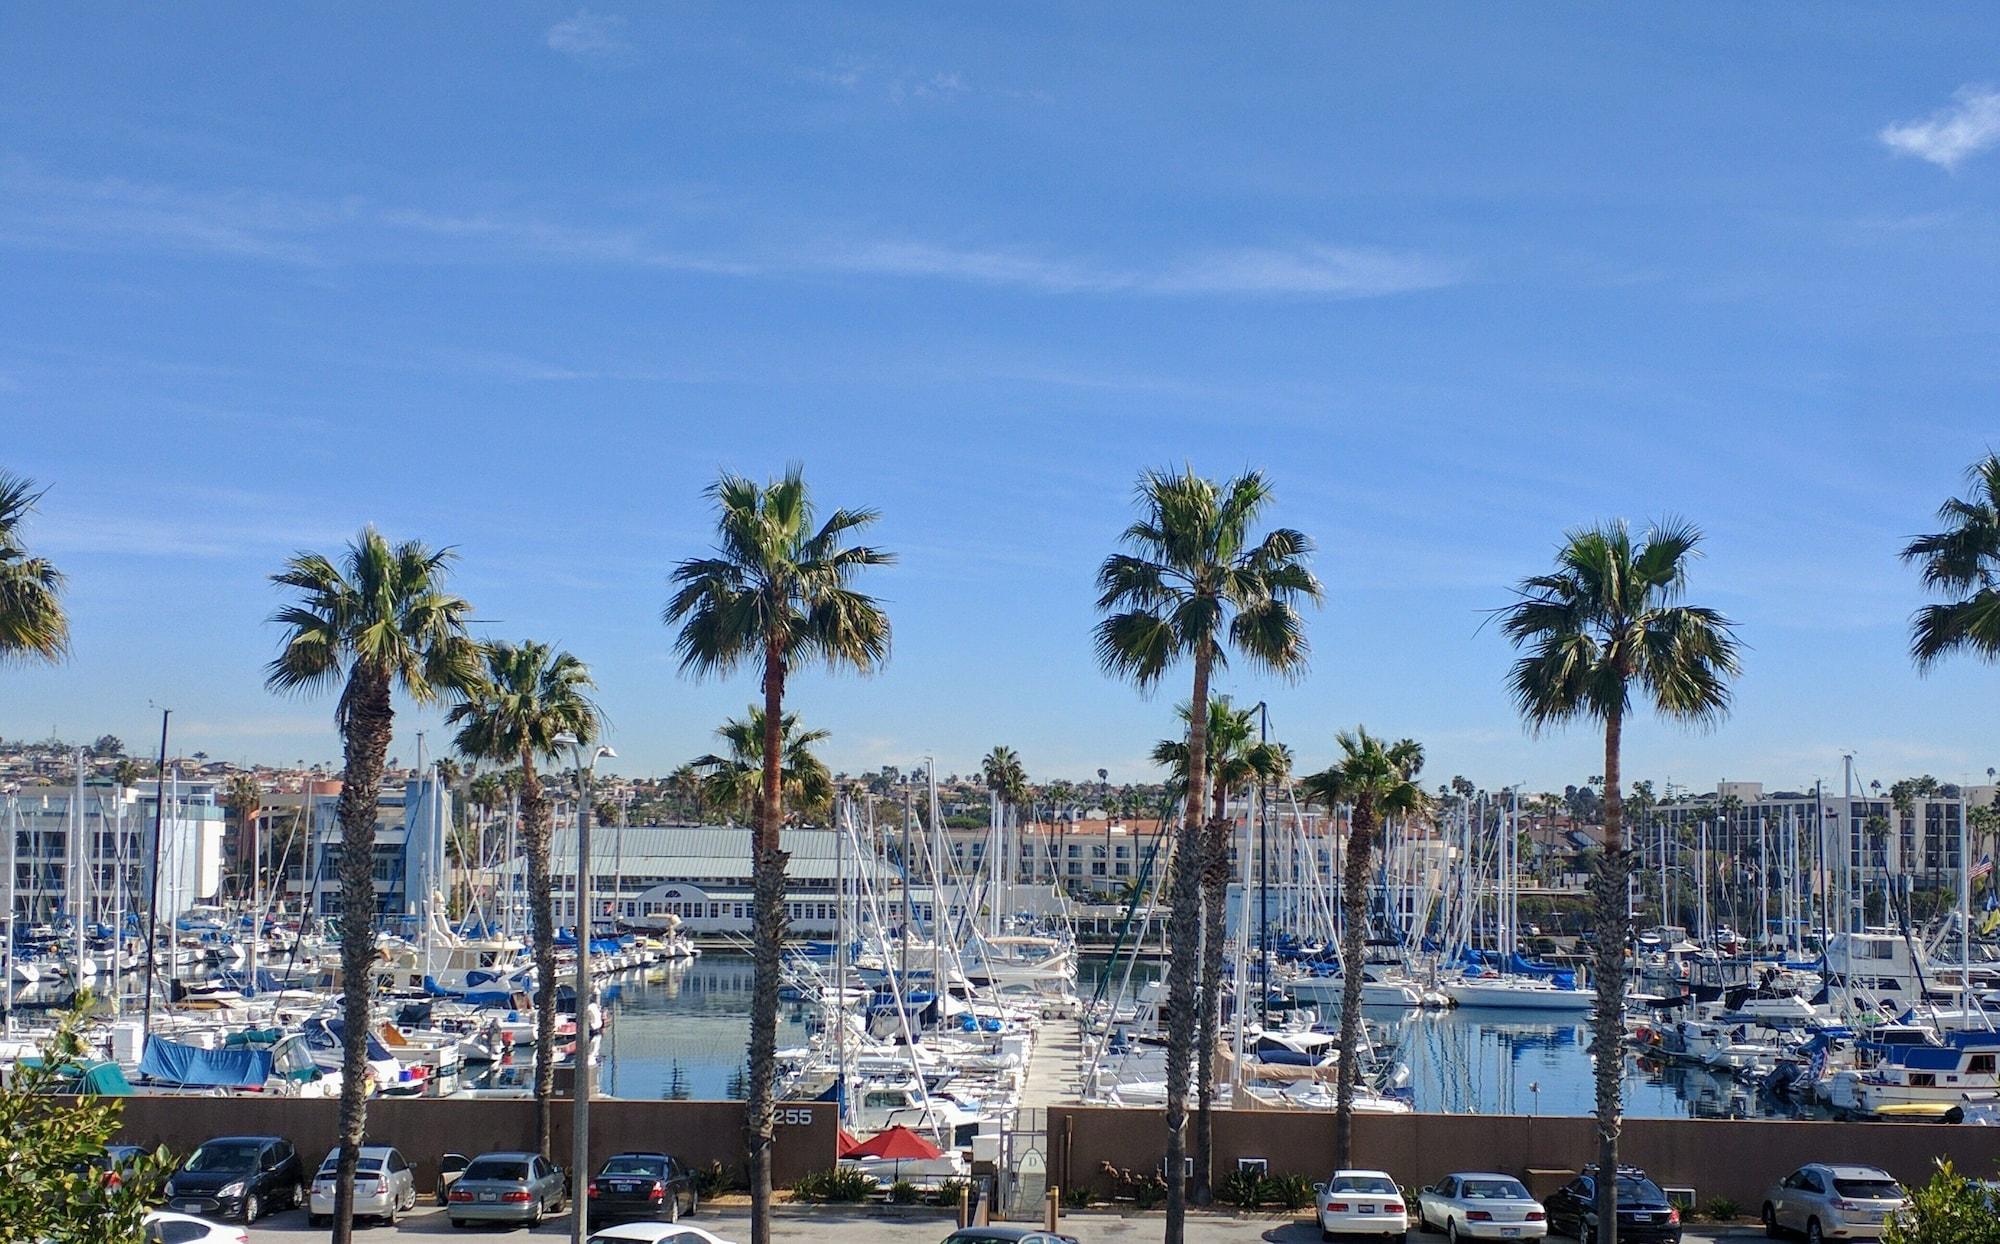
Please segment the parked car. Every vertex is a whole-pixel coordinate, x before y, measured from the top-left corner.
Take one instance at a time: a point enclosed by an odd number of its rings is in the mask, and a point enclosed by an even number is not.
[[[247,1244],[248,1234],[244,1228],[217,1224],[192,1216],[173,1212],[153,1211],[146,1214],[142,1222],[142,1237],[149,1244]]]
[[[1345,1234],[1370,1234],[1401,1239],[1408,1230],[1407,1210],[1399,1187],[1389,1175],[1379,1171],[1350,1169],[1337,1171],[1325,1182],[1315,1185],[1318,1217],[1323,1241]]]
[[[1889,1220],[1910,1203],[1901,1187],[1890,1174],[1876,1168],[1856,1165],[1808,1164],[1786,1176],[1768,1192],[1761,1212],[1767,1234],[1774,1237],[1788,1231],[1802,1232],[1811,1244],[1826,1238],[1853,1239],[1880,1239]]]
[[[693,1214],[698,1207],[698,1196],[692,1174],[672,1156],[655,1152],[618,1153],[607,1160],[587,1186],[588,1216],[592,1222],[637,1218],[677,1222],[683,1214]]]
[[[393,1147],[363,1145],[358,1155],[352,1211],[357,1218],[370,1217],[395,1225],[403,1212],[415,1209],[418,1200],[413,1170],[400,1152]],[[311,1226],[325,1225],[333,1215],[338,1185],[337,1174],[339,1149],[327,1153],[312,1183],[309,1196],[308,1221]]]
[[[1622,1166],[1615,1172],[1618,1240],[1632,1244],[1680,1244],[1682,1229],[1680,1214],[1661,1189],[1639,1168]],[[1597,1168],[1585,1167],[1583,1173],[1553,1194],[1545,1202],[1548,1230],[1573,1236],[1583,1244],[1595,1244],[1597,1217],[1595,1202]]]
[[[534,1152],[496,1152],[479,1156],[469,1163],[453,1184],[447,1198],[447,1213],[452,1226],[462,1228],[476,1221],[538,1225],[547,1217],[565,1210],[569,1202],[567,1180],[563,1171]]]
[[[1452,1241],[1462,1238],[1538,1240],[1548,1233],[1548,1214],[1515,1177],[1494,1173],[1454,1173],[1423,1189],[1417,1197],[1417,1224],[1420,1231],[1444,1231]]]
[[[437,1204],[442,1207],[447,1205],[449,1191],[453,1183],[459,1178],[470,1161],[465,1155],[453,1152],[442,1155],[439,1160],[439,1174],[437,1182],[436,1195]]]
[[[962,1228],[947,1237],[943,1244],[1079,1244],[1075,1237],[1031,1228],[999,1226]]]
[[[165,1183],[164,1193],[168,1209],[186,1214],[232,1218],[251,1224],[267,1210],[296,1207],[302,1203],[305,1180],[301,1160],[290,1142],[274,1136],[237,1136],[212,1139],[197,1147]]]
[[[732,1244],[708,1231],[683,1225],[655,1222],[633,1222],[606,1228],[589,1236],[586,1244]]]

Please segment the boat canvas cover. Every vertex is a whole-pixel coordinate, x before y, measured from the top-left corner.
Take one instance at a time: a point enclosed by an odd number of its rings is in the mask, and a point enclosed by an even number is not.
[[[107,1062],[80,1064],[72,1062],[61,1066],[55,1073],[62,1082],[63,1090],[71,1093],[105,1096],[128,1096],[133,1094],[133,1090],[118,1064]],[[24,1067],[40,1067],[44,1065],[40,1058],[20,1059],[20,1065]]]
[[[213,1050],[169,1041],[156,1037],[148,1041],[139,1069],[140,1075],[154,1082],[196,1087],[262,1087],[269,1079],[273,1062],[271,1050],[243,1048]]]

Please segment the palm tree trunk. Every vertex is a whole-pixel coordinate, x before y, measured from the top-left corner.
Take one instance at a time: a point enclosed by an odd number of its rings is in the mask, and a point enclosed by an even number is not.
[[[1361,1028],[1361,1006],[1367,918],[1366,891],[1373,841],[1375,813],[1372,799],[1363,795],[1352,808],[1343,872],[1342,903],[1342,1002],[1339,1035],[1339,1055],[1335,1126],[1335,1170],[1346,1169],[1350,1166],[1354,1087],[1358,1074],[1358,1046]]]
[[[1212,1200],[1213,1101],[1215,1095],[1214,1072],[1221,1036],[1220,1002],[1226,935],[1226,900],[1230,871],[1227,853],[1226,796],[1218,791],[1213,796],[1214,812],[1203,833],[1202,894],[1202,949],[1199,988],[1199,1022],[1195,1071],[1197,1104],[1193,1154],[1193,1179],[1188,1198],[1195,1205],[1208,1205]]]
[[[782,947],[785,931],[786,854],[781,848],[782,804],[781,765],[783,697],[786,673],[783,657],[776,643],[767,644],[763,685],[765,704],[762,787],[753,852],[753,992],[750,1030],[747,1120],[752,1204],[751,1244],[770,1244],[771,1228],[776,1033]]]
[[[534,1088],[536,1104],[536,1145],[545,1160],[552,1158],[557,973],[553,921],[553,888],[551,872],[551,805],[535,770],[532,753],[524,751],[521,757],[521,829],[527,861],[530,932],[537,984],[534,1001],[536,1018]],[[578,1017],[581,1024],[582,1010],[579,1002]]]
[[[363,665],[355,669],[345,701],[343,786],[337,809],[343,838],[340,867],[343,1045],[333,1232],[333,1244],[350,1244],[353,1228],[353,1188],[365,1128],[368,1054],[377,914],[373,863],[377,802],[394,719],[387,672]]]
[[[1616,1190],[1624,1060],[1622,1003],[1625,978],[1625,952],[1631,928],[1627,883],[1629,863],[1623,839],[1623,800],[1621,786],[1622,717],[1615,709],[1605,720],[1605,799],[1603,837],[1598,870],[1594,880],[1593,905],[1596,945],[1594,973],[1596,990],[1592,1050],[1595,1067],[1596,1124],[1599,1144],[1596,1214],[1599,1227],[1593,1244],[1617,1244]]]
[[[1176,843],[1168,932],[1171,954],[1168,973],[1166,1123],[1168,1132],[1164,1164],[1167,1189],[1164,1244],[1184,1244],[1187,1197],[1186,1170],[1186,1105],[1198,1032],[1196,976],[1200,935],[1204,796],[1207,756],[1206,719],[1213,651],[1205,644],[1195,654],[1188,748],[1187,800]]]

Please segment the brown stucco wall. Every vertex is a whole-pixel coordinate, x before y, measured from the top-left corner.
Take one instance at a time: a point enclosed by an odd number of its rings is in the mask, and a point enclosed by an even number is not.
[[[1643,1167],[1661,1184],[1694,1188],[1701,1202],[1725,1196],[1754,1213],[1770,1183],[1807,1161],[1843,1161],[1879,1166],[1906,1182],[1925,1179],[1939,1156],[1948,1156],[1963,1170],[1986,1178],[2000,1172],[2000,1129],[1929,1124],[1633,1119],[1623,1125],[1620,1161]],[[1416,1114],[1355,1117],[1355,1164],[1385,1170],[1406,1185],[1425,1185],[1453,1170],[1495,1170],[1527,1178],[1531,1170],[1572,1170],[1595,1157],[1595,1128],[1588,1118]],[[1102,1197],[1112,1192],[1100,1163],[1141,1172],[1157,1170],[1164,1154],[1163,1111],[1052,1106],[1049,1111],[1051,1181],[1091,1187]],[[1217,1111],[1214,1122],[1216,1176],[1227,1175],[1239,1157],[1268,1159],[1272,1173],[1298,1173],[1321,1179],[1332,1169],[1334,1128],[1331,1113],[1284,1111]]]
[[[181,1155],[208,1138],[232,1134],[283,1135],[299,1148],[310,1170],[334,1144],[338,1119],[338,1101],[248,1097],[140,1097],[126,1098],[119,1141],[150,1146],[164,1144]],[[472,1156],[486,1151],[533,1148],[536,1104],[526,1100],[377,1099],[368,1104],[367,1140],[397,1147],[415,1165],[420,1189],[434,1188],[438,1156],[452,1151]],[[617,1151],[662,1150],[699,1169],[714,1161],[739,1170],[744,1160],[744,1106],[737,1102],[650,1102],[594,1099],[590,1107],[592,1168]],[[787,1187],[801,1174],[833,1166],[837,1158],[836,1115],[832,1103],[781,1103],[774,1156],[774,1183]],[[570,1101],[556,1101],[552,1151],[558,1164],[568,1167],[571,1148]]]

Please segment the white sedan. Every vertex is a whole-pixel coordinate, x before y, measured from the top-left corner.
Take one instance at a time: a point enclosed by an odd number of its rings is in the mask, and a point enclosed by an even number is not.
[[[142,1227],[143,1238],[150,1244],[247,1244],[248,1234],[243,1227],[215,1224],[194,1216],[166,1211],[151,1211],[144,1217]]]
[[[676,1223],[650,1222],[632,1222],[604,1228],[590,1235],[586,1244],[730,1244],[730,1242],[705,1230]]]
[[[1322,1239],[1330,1240],[1339,1235],[1356,1234],[1378,1235],[1400,1239],[1408,1230],[1406,1206],[1399,1186],[1386,1172],[1366,1170],[1341,1170],[1316,1187]]]
[[[1548,1228],[1546,1211],[1513,1176],[1491,1173],[1455,1173],[1420,1191],[1416,1213],[1420,1231],[1444,1230],[1450,1239],[1539,1239],[1546,1236]]]

